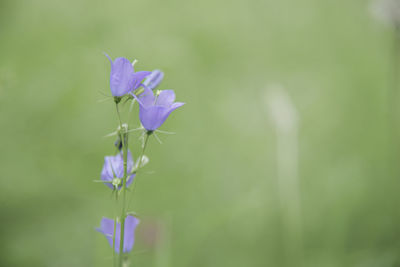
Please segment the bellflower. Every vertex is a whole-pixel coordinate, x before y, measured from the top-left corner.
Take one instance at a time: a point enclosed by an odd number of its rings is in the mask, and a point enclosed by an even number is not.
[[[172,111],[184,105],[184,103],[178,102],[174,103],[175,99],[175,94],[173,90],[164,90],[160,92],[158,96],[154,96],[153,91],[145,86],[144,92],[138,97],[134,96],[138,101],[140,106],[139,111],[139,117],[142,124],[144,128],[148,131],[153,131],[160,127],[165,121],[168,117]]]
[[[146,86],[150,89],[153,90],[160,84],[163,79],[164,75],[164,74],[162,71],[158,70],[153,70],[150,75],[148,75],[143,83]]]
[[[114,247],[116,253],[119,253],[120,240],[121,234],[121,224],[117,222],[116,231],[115,242],[115,246],[113,246],[114,235],[114,220],[107,218],[102,218],[100,228],[96,228],[96,230],[104,235],[107,239],[111,247]],[[136,228],[139,223],[139,219],[130,215],[128,215],[125,220],[124,238],[123,251],[124,253],[129,252],[132,250],[134,243],[135,236],[134,233]]]
[[[116,185],[120,191],[122,184],[122,180],[124,173],[123,156],[122,152],[121,152],[114,156],[106,156],[104,162],[103,168],[101,174],[101,181],[107,182],[104,184],[112,189],[114,189]],[[134,164],[131,152],[128,149],[127,162],[127,170],[128,174],[133,170]],[[132,182],[136,174],[131,174],[133,175],[128,176],[126,186],[129,186]],[[118,177],[120,179],[114,179]]]
[[[141,71],[134,73],[134,67],[128,59],[121,57],[117,58],[113,61],[106,53],[105,55],[109,60],[111,64],[110,82],[110,86],[112,95],[116,97],[120,97],[128,93],[133,90],[136,90],[141,85],[141,81],[147,76],[152,73],[148,71]]]

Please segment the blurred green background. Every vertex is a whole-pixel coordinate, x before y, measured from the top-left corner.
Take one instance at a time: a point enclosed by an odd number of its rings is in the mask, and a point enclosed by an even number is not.
[[[130,258],[132,266],[178,267],[211,266],[400,266],[400,249],[399,176],[394,129],[399,115],[390,111],[390,94],[393,32],[370,14],[368,1],[324,1],[316,0],[288,1],[214,1],[153,0],[143,1],[21,1],[1,0],[0,5],[0,174],[0,266],[112,266],[112,253],[105,238],[94,230],[103,216],[112,217],[114,206],[109,188],[92,180],[99,179],[104,156],[114,154],[113,138],[103,138],[117,127],[114,103],[105,95],[110,95],[108,83],[110,65],[103,52],[138,60],[136,70],[163,69],[165,77],[160,89],[175,89],[178,100],[188,104],[174,112],[161,129],[176,132],[176,135],[160,135],[162,145],[151,139],[147,152],[150,162],[141,176],[129,208],[142,216],[135,246]],[[279,84],[294,106],[291,116],[297,116],[299,121],[282,134],[271,117],[269,103],[286,112],[285,105],[270,98],[271,84]],[[131,134],[131,150],[138,155],[138,134]],[[140,125],[136,117],[131,127]]]

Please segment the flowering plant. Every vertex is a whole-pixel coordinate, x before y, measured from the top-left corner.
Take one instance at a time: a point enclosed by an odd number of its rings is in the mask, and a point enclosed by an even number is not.
[[[144,155],[150,135],[153,135],[158,139],[156,133],[160,127],[174,110],[184,105],[184,103],[178,102],[174,103],[175,99],[175,94],[173,90],[153,91],[160,83],[164,77],[164,73],[160,70],[135,72],[134,69],[135,60],[132,64],[128,59],[120,57],[113,60],[106,54],[111,64],[110,85],[111,93],[115,102],[119,126],[115,132],[109,135],[118,137],[115,145],[118,149],[118,153],[113,156],[105,156],[99,182],[103,183],[112,190],[121,206],[119,216],[113,219],[107,218],[103,218],[97,231],[103,234],[107,239],[114,252],[114,265],[120,266],[128,266],[128,262],[125,256],[133,249],[134,241],[134,233],[136,228],[139,223],[139,219],[127,212],[127,189],[129,186],[134,187],[138,171],[148,162],[148,158]],[[130,129],[128,124],[129,120],[123,124],[120,112],[120,105],[129,102],[131,103],[129,111],[130,113],[136,100],[139,104],[139,117],[142,127],[135,129]],[[129,133],[137,130],[142,131],[142,137],[141,152],[135,163],[132,153],[128,148]]]

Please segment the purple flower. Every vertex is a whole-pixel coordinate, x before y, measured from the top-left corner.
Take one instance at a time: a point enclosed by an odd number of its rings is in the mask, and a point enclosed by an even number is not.
[[[109,60],[111,64],[110,82],[110,86],[112,95],[116,97],[120,97],[128,93],[133,90],[136,90],[141,85],[141,81],[147,76],[151,74],[151,72],[147,71],[134,72],[134,68],[129,60],[121,57],[117,58],[113,61],[107,54],[105,54]]]
[[[157,97],[154,95],[152,90],[146,87],[145,86],[144,91],[138,98],[133,94],[137,99],[140,105],[139,116],[141,122],[144,128],[149,131],[153,131],[160,127],[165,121],[168,117],[172,111],[184,105],[184,103],[178,102],[174,103],[175,99],[175,94],[173,90],[165,90],[161,91]]]
[[[153,70],[150,75],[148,75],[143,83],[146,86],[150,89],[153,90],[160,84],[163,79],[164,75],[164,74],[162,71],[158,70]]]
[[[104,235],[107,239],[111,247],[115,248],[116,253],[119,253],[120,244],[121,228],[120,223],[117,223],[116,230],[115,242],[115,246],[113,246],[114,232],[114,220],[107,218],[102,218],[100,228],[96,228],[96,230]],[[124,253],[129,252],[132,250],[134,243],[134,238],[135,240],[134,233],[136,228],[139,223],[139,219],[132,216],[128,215],[125,220],[124,238],[123,251]]]
[[[108,183],[103,183],[112,189],[116,188],[114,186],[118,185],[118,189],[121,189],[122,185],[122,179],[124,174],[123,157],[122,152],[114,156],[106,156],[104,162],[103,168],[101,174],[101,180]],[[128,175],[132,171],[134,164],[131,152],[128,150],[127,161],[127,169]],[[131,184],[136,174],[131,174],[133,175],[128,176],[127,183],[126,187]],[[113,179],[118,178],[120,179]]]

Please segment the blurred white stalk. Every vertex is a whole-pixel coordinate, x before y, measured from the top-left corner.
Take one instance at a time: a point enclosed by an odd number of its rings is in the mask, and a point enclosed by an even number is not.
[[[369,8],[373,16],[378,20],[382,22],[388,26],[392,28],[393,34],[393,43],[391,48],[392,52],[390,55],[390,60],[392,72],[391,76],[392,83],[392,87],[388,94],[389,110],[389,115],[393,112],[398,112],[398,109],[394,109],[397,107],[399,85],[400,55],[400,0],[375,0],[370,3]]]
[[[281,85],[272,85],[267,87],[265,99],[268,109],[268,114],[274,125],[276,130],[277,142],[277,177],[281,219],[282,221],[285,246],[287,250],[286,252],[290,258],[296,258],[301,255],[301,235],[302,229],[301,206],[300,187],[298,171],[298,113],[291,100],[286,90]]]
[[[158,223],[157,230],[157,235],[155,247],[155,266],[158,267],[166,267],[170,266],[170,260],[171,246],[170,242],[171,236],[170,231],[172,223],[172,218],[170,215],[166,215],[164,219]]]
[[[400,24],[400,1],[398,0],[374,0],[370,2],[369,7],[371,14],[378,20],[386,24],[395,28],[397,28]]]
[[[390,86],[387,91],[387,129],[388,134],[387,143],[388,159],[387,161],[389,169],[393,169],[395,172],[394,177],[398,177],[400,173],[397,160],[399,158],[400,144],[399,140],[400,132],[400,109],[398,104],[400,100],[400,52],[400,0],[374,0],[369,5],[372,15],[378,20],[392,28],[393,40],[391,44],[391,50],[389,63],[391,64],[390,69]]]

